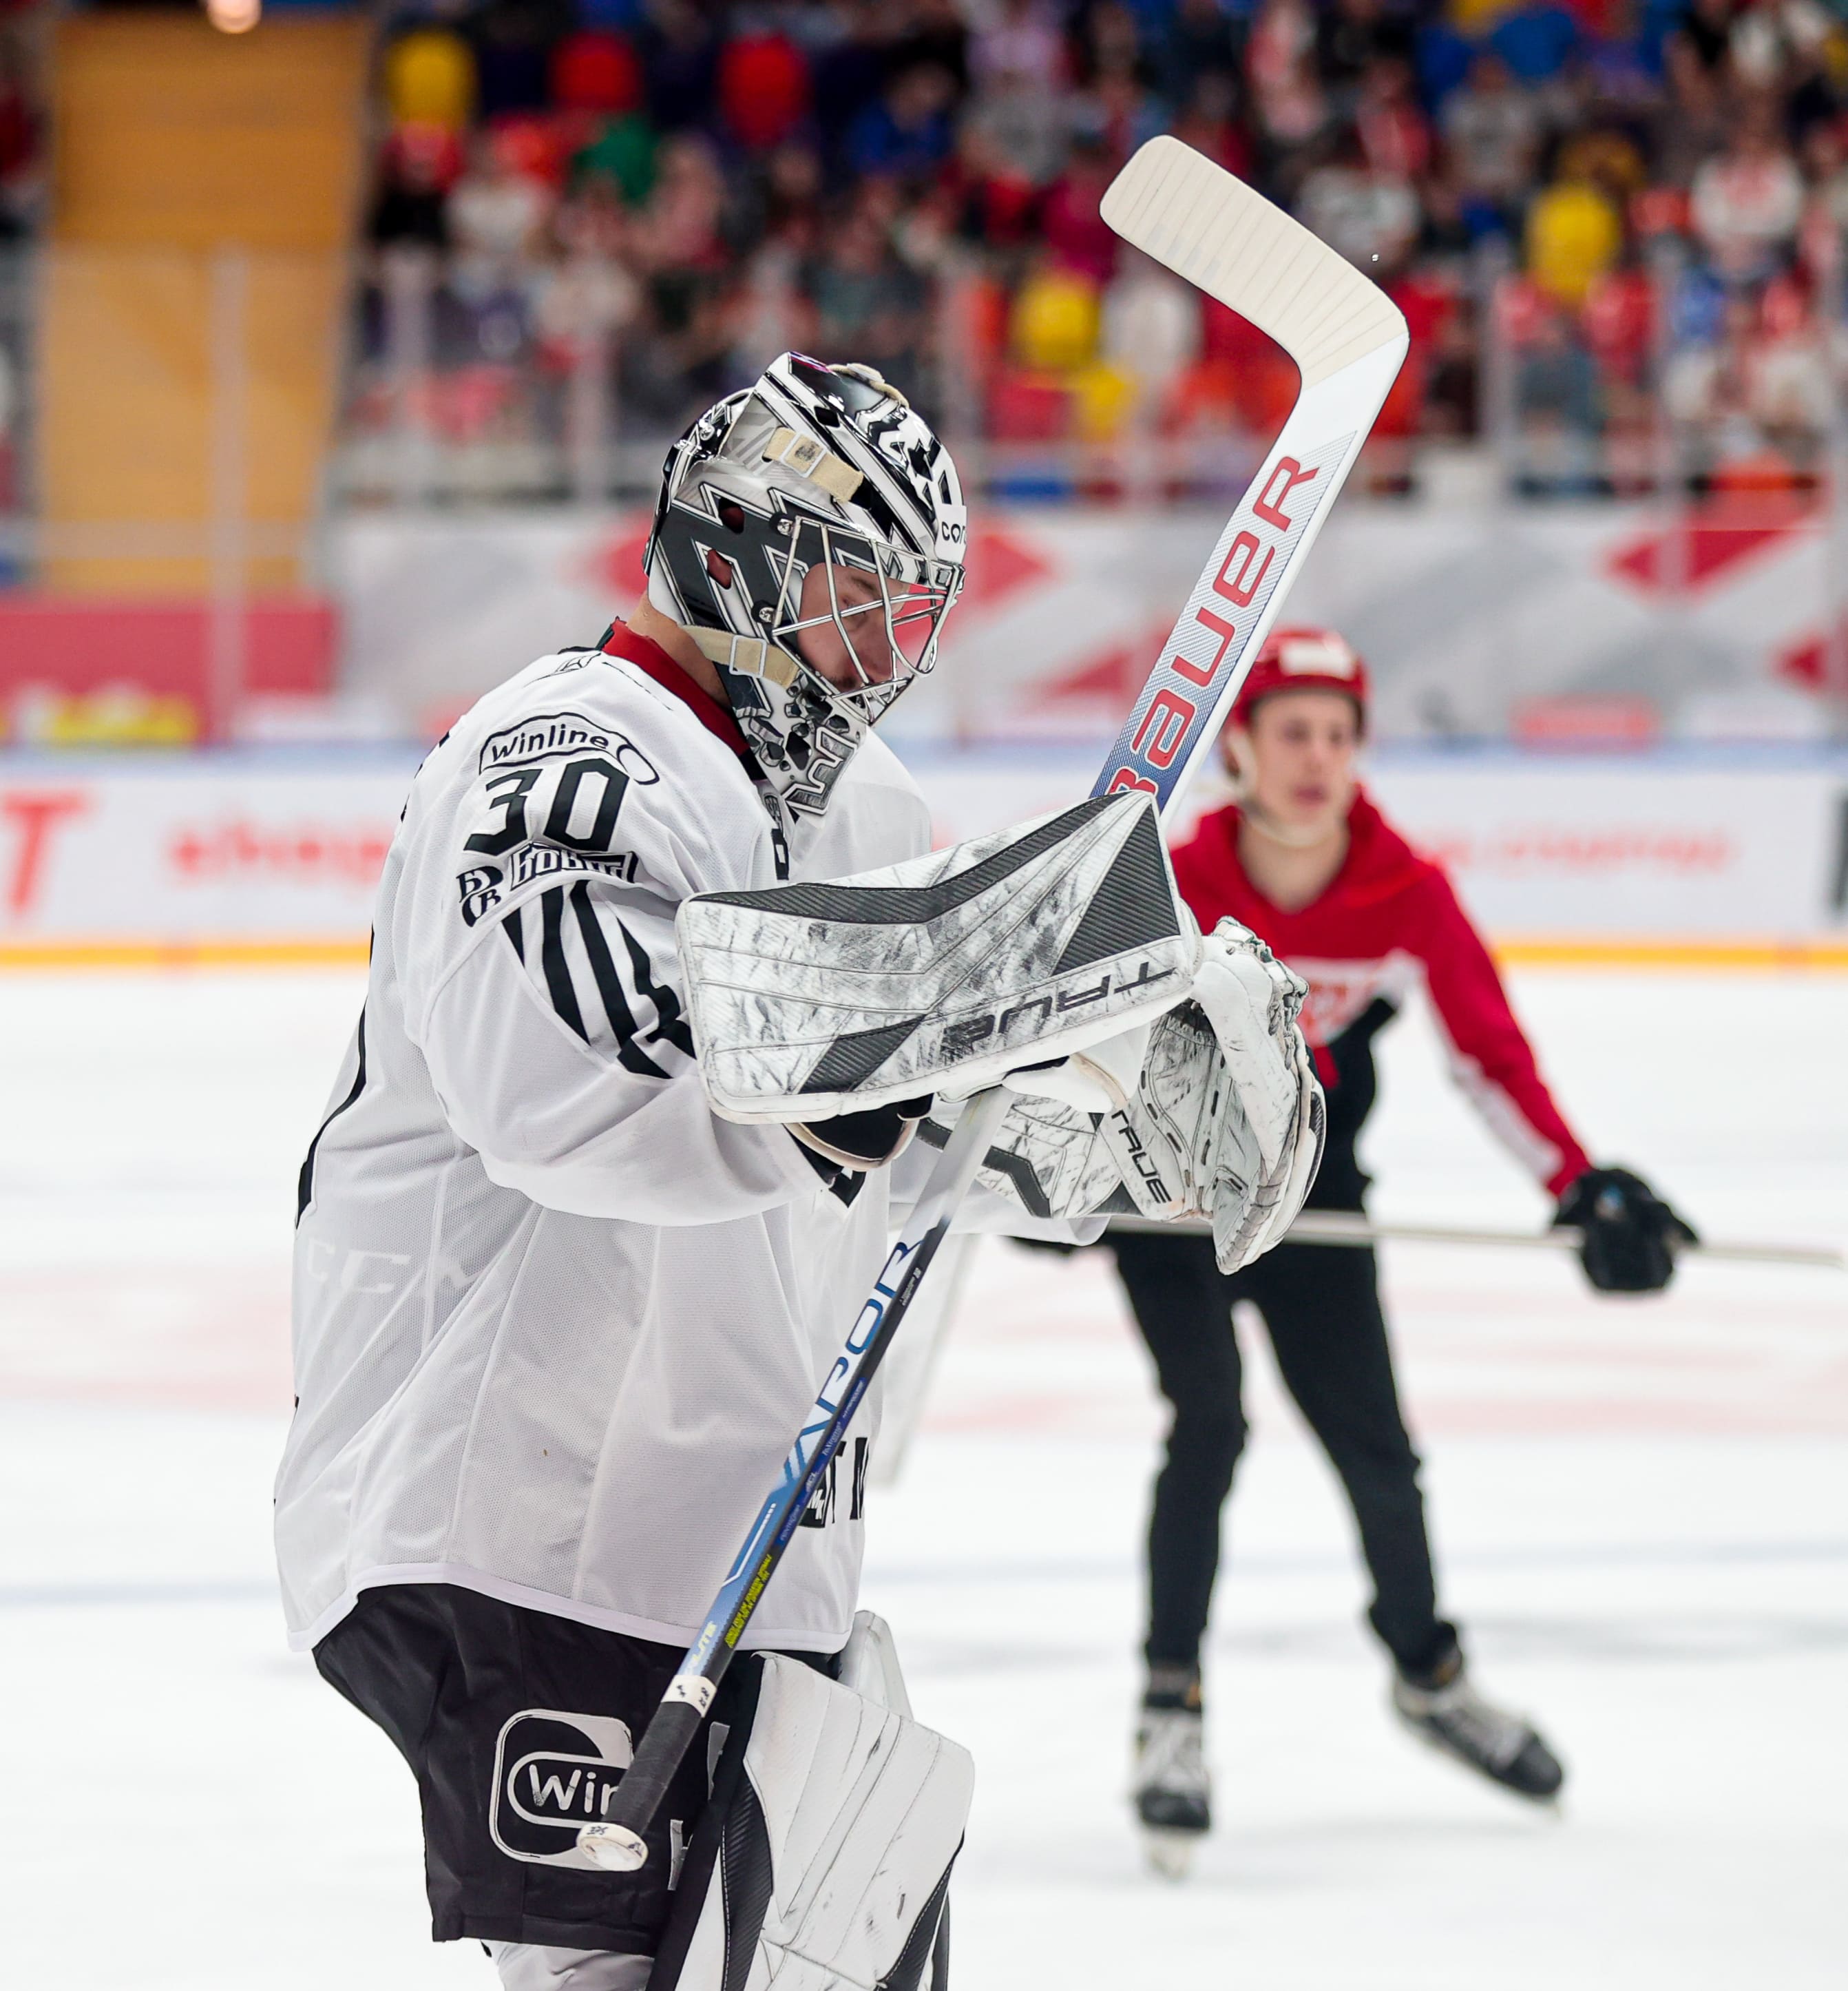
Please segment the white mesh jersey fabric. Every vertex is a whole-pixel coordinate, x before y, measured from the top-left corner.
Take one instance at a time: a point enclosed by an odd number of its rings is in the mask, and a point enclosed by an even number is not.
[[[292,1642],[311,1645],[373,1584],[443,1581],[671,1644],[690,1640],[887,1249],[892,1185],[875,1172],[850,1207],[827,1191],[783,1128],[722,1122],[706,1107],[676,985],[673,914],[691,892],[768,886],[777,876],[770,815],[736,756],[682,703],[628,663],[591,651],[543,659],[483,699],[430,756],[415,780],[381,884],[365,1013],[309,1160],[294,1267],[297,1408],[277,1483],[276,1541]],[[929,847],[928,812],[895,759],[869,740],[822,815],[788,825],[791,876],[824,879],[898,862]],[[823,1524],[800,1529],[746,1642],[828,1652],[848,1635],[863,1536],[851,1442]],[[857,1420],[855,1439],[876,1437],[876,1401]]]

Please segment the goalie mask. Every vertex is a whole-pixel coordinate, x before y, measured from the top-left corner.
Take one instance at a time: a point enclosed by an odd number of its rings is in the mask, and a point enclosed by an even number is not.
[[[932,667],[942,625],[963,583],[966,519],[954,465],[929,425],[871,368],[824,364],[790,352],[774,361],[752,388],[727,397],[698,420],[671,451],[645,560],[651,604],[687,630],[717,669],[736,719],[769,781],[793,810],[817,815],[859,741],[916,676]]]

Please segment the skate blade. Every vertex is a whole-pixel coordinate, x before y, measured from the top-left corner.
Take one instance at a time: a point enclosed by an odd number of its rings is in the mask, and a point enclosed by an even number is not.
[[[1524,1791],[1496,1777],[1480,1765],[1454,1749],[1440,1738],[1411,1722],[1401,1723],[1405,1732],[1432,1753],[1476,1777],[1480,1782],[1510,1797],[1529,1810],[1540,1812],[1554,1821],[1563,1821],[1565,1815],[1563,1802],[1563,1786],[1551,1793],[1541,1794]]]
[[[1189,1877],[1194,1854],[1202,1834],[1146,1827],[1143,1831],[1143,1844],[1146,1863],[1150,1873],[1169,1882],[1181,1882]]]

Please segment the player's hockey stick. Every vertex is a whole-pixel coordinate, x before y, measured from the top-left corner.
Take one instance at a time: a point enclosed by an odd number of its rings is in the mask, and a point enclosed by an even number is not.
[[[1507,1247],[1534,1247],[1576,1251],[1582,1246],[1585,1233],[1575,1226],[1558,1226],[1538,1231],[1380,1222],[1349,1212],[1306,1210],[1299,1213],[1282,1242],[1367,1247],[1381,1242],[1402,1241]],[[1848,1255],[1829,1247],[1704,1240],[1674,1246],[1675,1257],[1696,1256],[1713,1261],[1781,1264],[1848,1271]],[[1210,1225],[1184,1220],[1172,1223],[1126,1215],[1110,1219],[1109,1232],[1210,1234]]]
[[[1300,393],[1286,425],[1225,530],[1093,788],[1094,795],[1134,787],[1153,791],[1165,813],[1215,734],[1378,414],[1408,349],[1405,320],[1384,295],[1329,247],[1255,192],[1177,140],[1160,137],[1143,147],[1111,185],[1102,211],[1114,231],[1268,333],[1289,352],[1301,373]],[[647,1860],[644,1834],[704,1716],[756,1606],[944,1237],[1006,1110],[1009,1096],[999,1088],[969,1100],[786,1457],[778,1484],[764,1503],[601,1821],[582,1829],[578,1844],[606,1867],[630,1871]]]

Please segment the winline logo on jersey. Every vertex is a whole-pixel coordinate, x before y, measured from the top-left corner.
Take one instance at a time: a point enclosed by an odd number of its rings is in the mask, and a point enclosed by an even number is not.
[[[538,1709],[522,1710],[504,1724],[498,1738],[489,1820],[493,1842],[504,1854],[525,1863],[600,1870],[595,1861],[577,1850],[576,1835],[582,1826],[604,1817],[633,1757],[632,1734],[627,1724],[615,1717]]]

